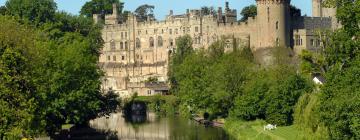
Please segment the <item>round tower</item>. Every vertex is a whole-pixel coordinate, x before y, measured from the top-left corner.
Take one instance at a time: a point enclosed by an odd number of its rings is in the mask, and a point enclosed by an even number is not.
[[[262,48],[267,47],[281,46],[288,47],[290,46],[290,0],[256,0],[257,4],[257,13],[258,39],[258,46]]]

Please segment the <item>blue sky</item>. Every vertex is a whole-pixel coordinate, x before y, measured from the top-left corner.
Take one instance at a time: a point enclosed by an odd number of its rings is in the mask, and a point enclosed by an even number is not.
[[[165,15],[167,15],[171,9],[174,10],[174,14],[178,14],[185,13],[187,9],[192,9],[199,8],[203,6],[212,6],[217,7],[222,6],[223,8],[225,4],[225,0],[122,0],[125,4],[125,10],[133,11],[139,6],[143,4],[148,4],[155,5],[155,10],[154,8],[155,15],[157,19],[164,19]],[[78,14],[82,6],[85,2],[90,0],[55,0],[57,4],[59,10],[67,11],[73,14]],[[311,15],[311,0],[292,0],[291,3],[302,10],[302,14]],[[255,4],[255,0],[226,0],[230,3],[230,7],[237,9],[239,13],[242,8],[251,4]],[[7,0],[0,0],[0,5],[4,5]]]

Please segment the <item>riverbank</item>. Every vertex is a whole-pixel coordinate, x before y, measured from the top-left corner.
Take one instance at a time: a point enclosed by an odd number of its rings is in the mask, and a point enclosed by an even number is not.
[[[290,126],[278,127],[274,130],[265,130],[264,131],[263,126],[268,123],[262,120],[250,121],[249,122],[237,120],[227,119],[224,126],[225,131],[235,138],[235,139],[242,140],[291,140],[302,140],[306,138],[304,134],[300,131],[297,130],[294,125]]]

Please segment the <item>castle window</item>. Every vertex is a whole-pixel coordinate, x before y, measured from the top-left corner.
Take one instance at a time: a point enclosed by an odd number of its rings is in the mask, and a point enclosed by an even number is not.
[[[267,12],[268,18],[268,22],[270,22],[270,9],[271,8],[267,7]]]
[[[146,34],[148,34],[148,31],[146,29]]]
[[[163,28],[161,33],[163,34],[164,33],[164,29]]]
[[[121,59],[124,60],[125,60],[125,56],[122,56]]]
[[[276,30],[278,30],[279,24],[278,20],[276,23]]]
[[[141,42],[139,38],[136,38],[136,48],[141,48]]]
[[[128,50],[128,43],[129,42],[125,41],[125,50]]]
[[[115,50],[115,42],[116,41],[112,40],[110,42],[110,48],[111,50]]]
[[[149,39],[149,43],[150,47],[154,47],[154,41],[153,37],[150,37]]]
[[[304,44],[302,42],[302,38],[300,38],[300,45]]]
[[[123,42],[120,42],[120,49],[123,50],[124,49]]]
[[[311,39],[310,42],[311,46],[315,46],[315,44],[314,39]]]
[[[163,40],[161,36],[158,36],[158,47],[162,47],[163,45]]]
[[[183,34],[187,33],[186,32],[185,26],[183,29]]]
[[[121,37],[123,40],[123,32],[121,32]]]
[[[169,34],[172,34],[172,29],[169,29]]]
[[[175,32],[175,34],[178,34],[178,29],[176,27]]]
[[[127,39],[127,32],[125,32],[125,39]]]
[[[112,60],[111,59],[111,57],[109,56],[107,56],[108,61]]]
[[[199,28],[200,27],[195,27],[195,32],[198,32]]]
[[[170,38],[169,40],[170,46],[173,46],[174,44],[173,39]]]
[[[281,45],[279,43],[279,38],[276,38],[276,46],[277,46]]]
[[[113,56],[113,61],[116,61],[116,56]]]

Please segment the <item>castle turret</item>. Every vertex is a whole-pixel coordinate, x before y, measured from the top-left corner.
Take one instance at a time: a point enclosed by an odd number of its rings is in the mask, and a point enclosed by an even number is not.
[[[327,7],[323,6],[323,0],[313,0],[312,3],[312,7],[313,17],[328,17],[332,18],[332,27],[333,29],[337,29],[340,25],[341,26],[336,17],[336,8],[334,7]]]
[[[290,46],[290,0],[256,0],[257,4],[257,14],[258,38],[258,42],[257,46],[261,47],[265,47],[282,46],[286,47]]]

